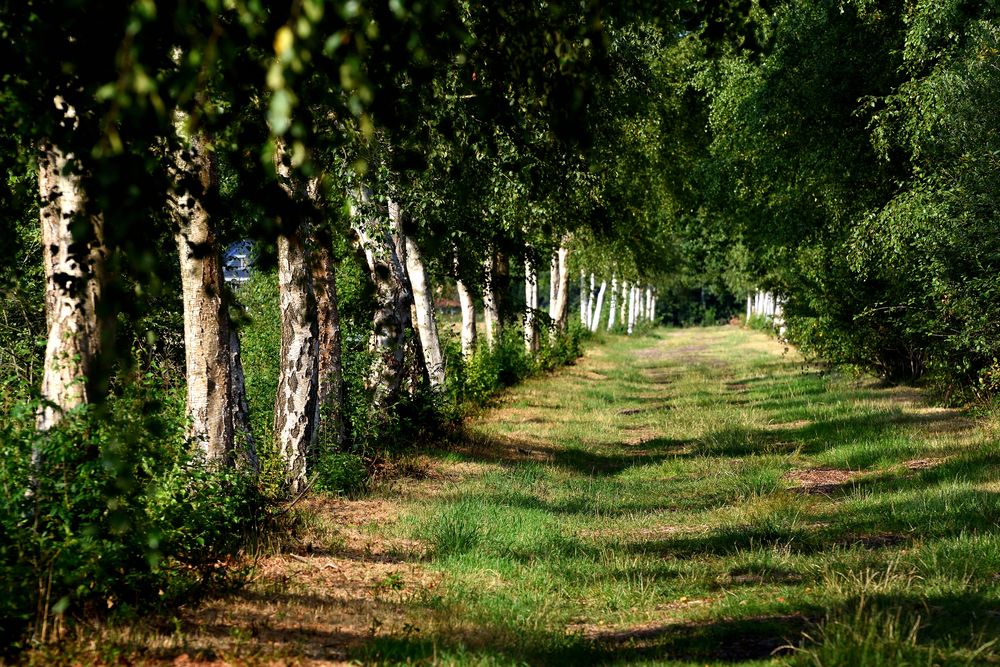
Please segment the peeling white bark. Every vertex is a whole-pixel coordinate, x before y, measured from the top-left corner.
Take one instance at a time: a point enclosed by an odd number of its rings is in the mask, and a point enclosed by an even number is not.
[[[278,256],[279,299],[282,331],[281,337],[279,383],[276,398],[274,430],[279,456],[286,466],[286,485],[292,494],[300,493],[306,486],[307,459],[315,440],[315,421],[318,381],[318,329],[308,253],[300,233],[288,232],[277,238]]]

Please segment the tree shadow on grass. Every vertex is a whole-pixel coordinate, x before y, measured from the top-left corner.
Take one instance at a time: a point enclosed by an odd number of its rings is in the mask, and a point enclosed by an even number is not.
[[[684,623],[651,624],[614,630],[584,631],[567,635],[536,633],[520,633],[515,629],[500,631],[507,641],[499,645],[495,641],[498,633],[492,635],[489,642],[475,636],[447,637],[386,636],[377,638],[353,657],[367,663],[439,661],[482,662],[494,655],[540,665],[594,665],[627,663],[645,660],[699,662],[709,661],[734,664],[790,653],[792,645],[799,642],[803,632],[810,626],[810,619],[800,614],[775,614],[763,616]]]
[[[713,431],[693,442],[694,446],[688,456],[721,456],[737,458],[755,455],[798,452],[813,455],[837,448],[876,442],[894,436],[905,436],[909,429],[941,435],[958,434],[973,428],[970,422],[959,420],[947,413],[913,414],[892,413],[883,415],[868,414],[821,420],[789,427],[728,426]],[[869,452],[857,452],[847,457],[851,469],[866,468],[883,459],[884,453],[873,447]]]
[[[503,437],[495,437],[478,434],[472,434],[447,450],[448,455],[458,454],[465,460],[483,463],[493,463],[509,466],[517,466],[532,462],[549,464],[584,475],[614,476],[629,468],[644,465],[654,465],[674,457],[694,441],[686,439],[664,438],[653,438],[630,445],[618,442],[606,444],[593,449],[581,447],[547,443],[527,439],[514,435]]]

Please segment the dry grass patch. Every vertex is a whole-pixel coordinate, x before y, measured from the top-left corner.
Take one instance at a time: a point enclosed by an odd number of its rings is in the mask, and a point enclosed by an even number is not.
[[[829,495],[841,489],[851,482],[864,476],[865,472],[826,467],[819,467],[810,469],[789,471],[782,478],[796,484],[796,490],[809,494]]]

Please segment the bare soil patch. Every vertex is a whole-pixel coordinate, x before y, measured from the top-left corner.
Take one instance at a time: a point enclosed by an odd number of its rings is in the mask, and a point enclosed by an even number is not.
[[[813,421],[806,419],[800,419],[787,422],[768,423],[764,427],[765,429],[778,431],[779,430],[797,430],[812,425]]]
[[[906,461],[903,465],[908,469],[914,471],[932,469],[944,463],[947,459],[943,457],[934,457],[930,458],[923,458]]]
[[[864,472],[825,467],[821,467],[805,470],[791,471],[785,474],[783,478],[797,484],[797,490],[803,493],[829,495],[843,488],[847,483],[862,476]]]

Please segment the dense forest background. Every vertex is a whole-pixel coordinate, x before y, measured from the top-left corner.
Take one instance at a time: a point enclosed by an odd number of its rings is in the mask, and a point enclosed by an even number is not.
[[[66,620],[108,610],[173,604],[224,574],[250,541],[280,527],[288,503],[313,489],[356,494],[388,455],[446,436],[464,413],[503,386],[577,358],[585,337],[601,329],[631,334],[652,323],[712,325],[744,314],[748,295],[766,291],[782,303],[781,335],[812,358],[874,371],[888,381],[923,381],[950,402],[990,401],[1000,386],[1000,249],[996,228],[1000,157],[1000,30],[994,3],[963,0],[667,2],[297,2],[137,0],[133,2],[9,2],[0,9],[0,171],[4,241],[0,246],[0,485],[0,631],[12,649],[57,635]],[[221,251],[241,239],[253,241],[254,270],[239,288],[222,281]]]

